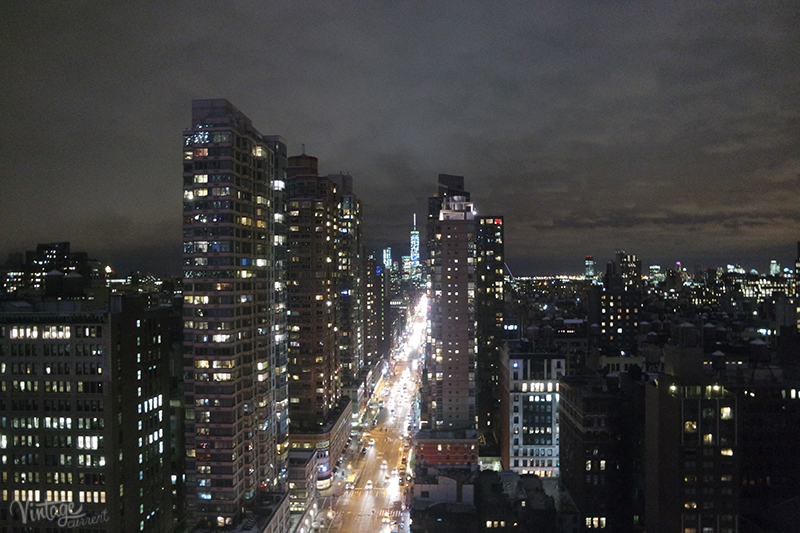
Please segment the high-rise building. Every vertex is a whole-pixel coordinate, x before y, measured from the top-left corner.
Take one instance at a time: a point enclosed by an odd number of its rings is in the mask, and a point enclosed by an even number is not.
[[[445,191],[445,195],[437,198],[442,201],[428,203],[436,208],[429,212],[428,229],[429,279],[428,300],[429,304],[426,364],[423,379],[423,423],[428,430],[475,429],[477,413],[475,395],[476,347],[475,282],[475,210],[466,196],[450,195]]]
[[[382,255],[383,264],[386,268],[391,270],[393,266],[392,259],[392,251],[390,247],[383,248]]]
[[[410,234],[410,254],[411,264],[413,268],[417,268],[419,265],[419,246],[420,248],[419,232],[416,226],[416,213],[414,213],[413,218],[413,228]]]
[[[286,294],[283,275],[286,238],[282,228],[285,161],[285,145],[279,137],[266,137],[256,130],[249,119],[225,99],[193,101],[191,127],[184,131],[184,285],[184,378],[186,402],[187,510],[192,518],[212,527],[229,527],[239,521],[245,508],[253,502],[259,489],[282,490],[288,446],[285,433],[288,413],[285,382],[286,334],[285,328]]]
[[[477,366],[476,395],[479,431],[482,445],[481,455],[499,456],[500,407],[501,396],[500,383],[500,356],[501,342],[504,337],[504,286],[505,282],[504,243],[504,230],[503,217],[476,216],[475,233],[475,260],[474,271],[476,336]]]
[[[584,274],[586,278],[594,278],[595,274],[595,262],[592,255],[587,255],[585,258],[585,270]]]
[[[602,286],[596,286],[590,293],[590,322],[600,325],[600,349],[604,355],[612,357],[630,355],[636,351],[637,345],[638,326],[641,319],[641,312],[643,293],[643,285],[641,273],[641,261],[635,256],[627,254],[623,251],[618,251],[616,261],[608,263]]]
[[[317,487],[322,490],[330,486],[336,461],[341,454],[350,432],[351,410],[349,397],[342,397],[342,351],[340,347],[340,320],[350,321],[345,329],[348,334],[346,349],[358,350],[359,310],[343,310],[344,303],[353,303],[352,294],[341,295],[341,291],[360,291],[358,277],[350,271],[340,270],[345,266],[357,271],[360,252],[360,208],[352,189],[352,179],[348,176],[319,176],[317,157],[302,154],[289,158],[286,189],[289,231],[287,280],[289,295],[289,391],[292,421],[290,440],[292,449],[312,447],[317,449],[318,476]],[[358,354],[349,354],[348,365],[357,365]],[[343,238],[341,229],[353,230],[354,234]],[[342,205],[350,211],[345,217]]]
[[[641,260],[635,255],[626,253],[624,250],[617,250],[616,255],[616,259],[613,265],[613,274],[624,279],[625,285],[640,288],[642,287],[642,273]]]
[[[339,351],[342,371],[341,375],[342,387],[350,390],[357,389],[361,371],[364,367],[364,258],[362,238],[362,214],[360,201],[353,191],[353,178],[349,175],[338,174],[329,176],[337,185],[339,197],[338,220],[338,230],[339,249],[337,253],[338,271],[338,315],[337,319]]]
[[[366,262],[365,275],[366,282],[365,295],[365,355],[367,367],[374,367],[385,354],[390,346],[390,330],[391,326],[389,318],[390,275],[387,268],[373,257],[369,257]]]
[[[341,394],[340,358],[335,329],[339,301],[337,291],[339,259],[337,185],[330,177],[318,175],[318,159],[304,154],[289,158],[287,197],[289,224],[289,264],[288,268],[290,345],[289,350],[290,400],[293,425],[308,426],[326,420],[336,404]]]
[[[795,284],[795,292],[799,291],[798,290],[798,280],[800,280],[800,241],[797,242],[797,256],[795,260],[794,278]]]
[[[0,515],[1,531],[54,531],[74,527],[85,531],[169,533],[174,526],[171,475],[172,458],[170,424],[171,309],[167,306],[151,305],[146,295],[102,297],[99,291],[92,300],[72,297],[3,302],[0,306],[0,365],[2,387],[0,437],[3,511]]]

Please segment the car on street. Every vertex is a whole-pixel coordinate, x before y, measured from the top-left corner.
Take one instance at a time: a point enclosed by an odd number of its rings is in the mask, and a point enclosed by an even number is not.
[[[371,490],[373,488],[373,484],[372,480],[368,480],[365,486],[366,491],[367,490]]]

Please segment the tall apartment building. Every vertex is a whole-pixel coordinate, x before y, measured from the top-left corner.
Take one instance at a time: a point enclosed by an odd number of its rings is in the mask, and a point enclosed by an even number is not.
[[[503,217],[494,217],[483,216],[476,217],[475,232],[475,293],[477,353],[477,398],[478,428],[482,438],[482,455],[499,455],[500,404],[501,400],[500,379],[501,366],[500,361],[501,342],[504,337],[504,282],[505,278]]]
[[[353,179],[351,175],[336,174],[328,176],[337,186],[339,196],[338,219],[338,232],[339,248],[336,259],[338,271],[338,314],[337,318],[338,330],[338,348],[341,360],[342,375],[342,387],[351,390],[358,388],[361,372],[364,367],[364,257],[362,237],[362,213],[360,200],[353,190]]]
[[[390,346],[390,337],[391,325],[389,316],[390,276],[389,267],[381,263],[371,256],[366,260],[365,275],[365,359],[367,367],[371,368],[375,366],[381,358],[387,354]]]
[[[631,355],[636,351],[643,294],[641,272],[641,262],[634,256],[618,250],[616,261],[608,264],[602,286],[593,287],[589,294],[590,306],[590,322],[600,326],[600,339],[599,348],[602,354],[613,357]]]
[[[466,196],[450,196],[446,194],[430,204],[442,205],[437,214],[434,210],[429,213],[428,229],[429,279],[428,300],[429,304],[426,364],[423,379],[423,427],[430,430],[475,429],[477,424],[476,393],[475,242],[475,210]]]
[[[0,303],[0,469],[2,476],[0,530],[42,532],[71,527],[88,532],[172,532],[173,524],[172,475],[170,440],[170,307],[151,306],[146,296],[120,297],[91,299],[41,299]],[[54,518],[53,510],[61,509],[61,514]],[[72,510],[62,514],[71,503]]]
[[[331,484],[336,460],[343,450],[350,431],[352,409],[348,398],[342,396],[342,362],[340,340],[344,338],[357,344],[359,325],[350,321],[358,319],[359,309],[343,311],[343,303],[351,303],[350,295],[342,295],[341,290],[359,291],[357,276],[352,275],[360,255],[360,207],[352,189],[352,179],[348,176],[319,176],[317,158],[304,154],[290,157],[287,172],[287,202],[289,230],[287,280],[289,295],[289,389],[292,423],[290,438],[292,448],[316,448],[318,469],[317,486],[322,490]],[[342,229],[353,230],[355,238],[342,238]],[[340,336],[341,320],[347,320],[346,336]],[[353,364],[352,357],[348,356],[348,364]]]
[[[184,131],[184,284],[184,378],[186,402],[187,510],[193,518],[212,527],[229,527],[239,521],[245,508],[253,502],[258,490],[282,490],[288,453],[287,429],[286,366],[282,364],[286,356],[284,257],[287,236],[282,233],[285,147],[280,138],[261,135],[248,118],[225,99],[192,101],[192,126]]]
[[[325,422],[341,396],[341,374],[337,332],[339,246],[338,233],[338,188],[335,182],[326,176],[319,176],[317,158],[305,155],[289,157],[287,197],[289,232],[289,259],[288,266],[290,347],[289,352],[290,398],[293,424],[300,426],[315,426]]]

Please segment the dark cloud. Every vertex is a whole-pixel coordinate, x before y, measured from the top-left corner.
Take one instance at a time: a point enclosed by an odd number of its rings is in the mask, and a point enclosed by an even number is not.
[[[189,125],[192,98],[228,97],[262,132],[282,134],[295,154],[302,145],[319,158],[322,172],[351,172],[365,207],[368,245],[405,251],[413,211],[422,223],[438,172],[464,175],[479,212],[506,216],[508,261],[515,273],[579,272],[584,254],[610,258],[616,248],[625,248],[649,263],[670,263],[683,257],[705,264],[739,262],[762,269],[773,258],[788,264],[800,235],[796,206],[800,171],[800,40],[796,39],[800,5],[791,1],[574,2],[260,2],[131,4],[83,2],[5,2],[0,14],[1,84],[0,181],[7,186],[0,198],[0,251],[24,250],[41,241],[70,240],[97,257],[121,262],[121,268],[151,268],[176,272],[180,269],[181,133]]]

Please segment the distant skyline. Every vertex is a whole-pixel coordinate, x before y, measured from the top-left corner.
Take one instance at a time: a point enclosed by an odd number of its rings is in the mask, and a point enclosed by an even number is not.
[[[488,2],[268,2],[126,4],[85,2],[4,2],[0,8],[0,68],[2,72],[0,151],[0,260],[42,242],[65,241],[124,272],[135,269],[178,275],[181,270],[181,137],[190,124],[192,98],[226,98],[248,116],[260,131],[285,137],[291,155],[305,151],[319,158],[321,174],[349,172],[364,206],[367,249],[392,248],[394,257],[408,254],[413,212],[423,222],[438,173],[462,174],[479,214],[505,216],[507,263],[516,276],[583,272],[584,255],[594,255],[599,272],[619,248],[637,255],[644,265],[719,267],[731,262],[767,273],[770,259],[792,268],[800,238],[800,38],[800,3],[795,1],[703,0],[667,2],[582,1]]]

